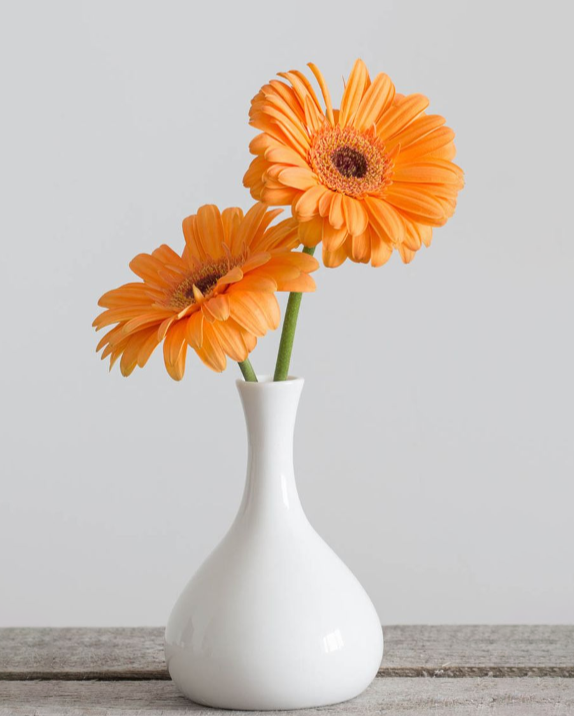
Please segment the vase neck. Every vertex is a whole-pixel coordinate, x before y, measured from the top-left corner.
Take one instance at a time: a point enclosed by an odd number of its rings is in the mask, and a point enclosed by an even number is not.
[[[247,478],[240,513],[263,515],[275,519],[301,510],[293,469],[293,438],[297,409],[304,381],[299,378],[280,382],[262,381],[257,383],[237,381],[247,426],[248,446]]]

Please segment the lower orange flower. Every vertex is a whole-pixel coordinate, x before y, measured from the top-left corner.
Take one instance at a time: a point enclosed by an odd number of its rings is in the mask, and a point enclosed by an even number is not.
[[[140,254],[133,259],[129,267],[143,281],[126,284],[103,295],[98,304],[106,309],[93,322],[97,330],[116,324],[100,341],[97,350],[103,349],[102,359],[110,356],[110,369],[119,358],[123,376],[129,376],[136,366],[143,367],[159,343],[164,342],[164,360],[169,376],[178,381],[184,376],[187,347],[191,347],[208,367],[219,373],[226,368],[226,357],[243,362],[255,346],[259,337],[280,324],[280,311],[275,291],[306,292],[315,290],[315,283],[308,274],[318,268],[317,260],[307,254],[292,250],[299,244],[297,220],[290,218],[270,227],[271,222],[282,210],[269,211],[264,204],[257,203],[244,215],[240,208],[229,208],[221,212],[215,205],[205,205],[183,221],[183,231],[186,244],[181,256],[164,244],[150,254]]]

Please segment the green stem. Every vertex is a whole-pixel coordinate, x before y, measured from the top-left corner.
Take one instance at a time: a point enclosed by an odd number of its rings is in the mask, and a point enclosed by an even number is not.
[[[285,314],[276,366],[274,377],[274,381],[283,381],[287,379],[289,372],[289,368],[300,306],[301,305],[302,293],[298,292],[292,292],[289,297]],[[303,252],[312,256],[315,251],[315,247],[304,247]]]
[[[240,368],[246,382],[258,382],[255,372],[251,364],[248,358],[242,362],[238,362],[239,368]]]

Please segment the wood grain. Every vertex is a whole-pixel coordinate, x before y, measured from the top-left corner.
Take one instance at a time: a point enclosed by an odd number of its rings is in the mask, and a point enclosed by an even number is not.
[[[389,626],[384,628],[385,652],[379,677],[418,677],[422,676],[453,677],[574,677],[574,626]],[[23,629],[0,629],[0,680],[44,679],[75,680],[87,679],[130,680],[168,679],[163,652],[163,628],[57,629]]]
[[[376,714],[392,714],[398,716],[420,716],[427,713],[436,716],[465,716],[489,713],[495,716],[566,716],[574,713],[574,680],[550,678],[535,679],[529,678],[468,679],[396,678],[376,679],[366,692],[352,701],[318,710],[302,710],[282,713],[307,716],[348,714],[358,716],[370,716]],[[81,682],[74,681],[0,682],[0,716],[123,716],[139,714],[157,716],[176,713],[210,716],[221,714],[229,716],[251,713],[213,710],[192,703],[180,696],[172,682],[150,680],[145,682],[129,681]]]

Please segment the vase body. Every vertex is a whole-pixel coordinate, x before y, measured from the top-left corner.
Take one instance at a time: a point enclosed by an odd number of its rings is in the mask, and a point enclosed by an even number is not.
[[[296,412],[304,380],[291,379],[283,382],[237,382],[247,423],[249,451],[246,485],[237,517],[223,540],[195,574],[179,598],[168,621],[165,639],[166,659],[170,675],[182,692],[193,701],[213,707],[243,710],[277,710],[315,707],[349,700],[363,691],[375,676],[381,662],[383,647],[382,629],[374,607],[358,580],[312,528],[302,509],[297,492],[293,470],[293,436]]]

